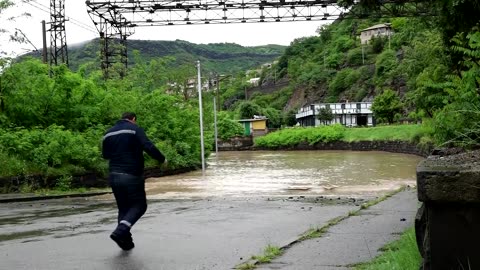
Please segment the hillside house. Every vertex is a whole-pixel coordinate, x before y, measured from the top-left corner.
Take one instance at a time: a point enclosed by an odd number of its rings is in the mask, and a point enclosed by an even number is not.
[[[325,103],[313,104],[300,108],[296,116],[297,122],[302,126],[317,126],[325,124],[329,125],[338,123],[348,127],[363,126],[375,126],[375,120],[371,110],[372,102],[355,102],[351,103],[347,102],[345,103]],[[329,108],[333,115],[333,120],[324,123],[317,118],[321,108]]]
[[[368,44],[368,43],[373,37],[384,36],[391,36],[393,32],[392,31],[391,24],[389,23],[383,23],[385,24],[380,24],[372,26],[368,28],[361,30],[360,38],[362,44]]]

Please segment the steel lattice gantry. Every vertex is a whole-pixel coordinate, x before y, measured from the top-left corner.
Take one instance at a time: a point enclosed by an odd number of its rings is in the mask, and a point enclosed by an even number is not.
[[[121,60],[122,65],[126,67],[126,39],[134,33],[133,28],[141,26],[158,26],[204,24],[247,23],[279,22],[286,21],[309,21],[332,20],[350,18],[424,16],[431,13],[429,3],[434,0],[377,0],[374,7],[366,8],[341,7],[338,0],[301,0],[297,1],[277,0],[171,0],[127,0],[119,1],[91,0],[86,2],[90,16],[100,34],[103,43],[102,50],[102,69],[107,70],[115,63]],[[120,44],[115,46],[109,45],[114,41]],[[352,3],[357,3],[358,1],[353,0]]]
[[[65,0],[51,0],[50,3],[50,44],[50,66],[61,64],[66,64],[68,67],[68,54],[66,38],[65,25],[66,18],[65,15]]]

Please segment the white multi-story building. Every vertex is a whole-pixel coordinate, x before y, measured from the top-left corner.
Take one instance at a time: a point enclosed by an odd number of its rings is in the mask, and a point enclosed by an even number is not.
[[[351,103],[347,102],[348,103],[324,103],[307,105],[299,109],[298,113],[296,115],[297,122],[302,126],[310,126],[329,125],[337,123],[350,127],[361,126],[375,126],[375,120],[371,110],[372,102],[355,102]],[[325,108],[330,109],[333,115],[333,120],[329,121],[322,121],[318,119],[318,116],[321,108]]]

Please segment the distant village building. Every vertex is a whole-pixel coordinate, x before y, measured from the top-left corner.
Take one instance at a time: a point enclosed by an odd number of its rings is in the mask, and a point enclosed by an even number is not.
[[[338,123],[348,127],[363,126],[375,126],[375,120],[371,110],[372,102],[357,102],[351,103],[347,102],[345,103],[327,103],[313,104],[300,108],[296,116],[296,121],[302,126],[317,126],[325,124],[328,125]],[[320,121],[318,118],[319,112],[321,108],[326,108],[330,109],[333,115],[333,120],[329,121]]]
[[[391,36],[392,32],[391,24],[389,23],[383,23],[385,24],[380,24],[372,26],[368,28],[361,30],[360,38],[362,44],[367,44],[373,37],[384,36]]]
[[[255,86],[259,86],[260,80],[260,78],[252,78],[248,81],[251,85]]]

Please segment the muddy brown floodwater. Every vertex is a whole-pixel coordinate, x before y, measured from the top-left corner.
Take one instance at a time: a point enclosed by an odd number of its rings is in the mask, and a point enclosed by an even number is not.
[[[147,193],[150,199],[176,198],[233,197],[265,196],[320,195],[367,196],[382,194],[406,184],[412,186],[416,183],[415,178],[416,164],[424,158],[412,155],[382,152],[326,151],[243,151],[241,152],[220,152],[217,156],[213,154],[207,161],[207,168],[204,175],[201,170],[178,175],[147,179],[146,187]]]

